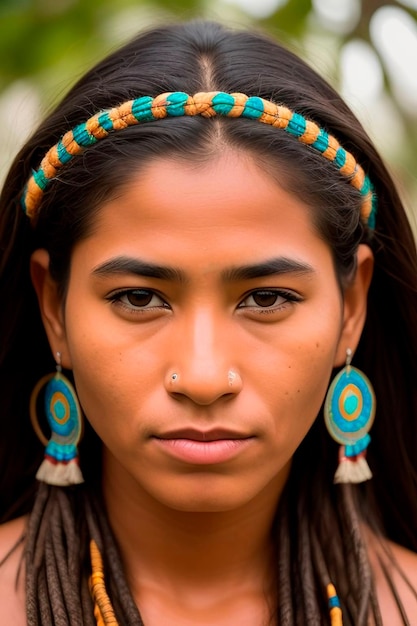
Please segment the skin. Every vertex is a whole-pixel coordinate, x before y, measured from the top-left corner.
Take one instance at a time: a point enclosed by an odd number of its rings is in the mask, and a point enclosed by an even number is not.
[[[67,296],[63,307],[48,271],[48,254],[40,249],[32,257],[32,274],[52,351],[61,353],[64,367],[72,369],[83,410],[103,442],[103,490],[112,527],[119,542],[130,586],[147,625],[166,623],[182,626],[201,625],[266,624],[274,600],[268,582],[271,578],[269,531],[293,454],[319,412],[333,367],[344,363],[347,348],[356,349],[366,314],[366,296],[372,272],[372,254],[366,246],[359,246],[357,275],[341,298],[330,250],[312,226],[310,209],[260,170],[248,155],[225,150],[220,157],[201,166],[161,158],[134,174],[129,184],[102,208],[93,233],[74,248]],[[216,449],[224,450],[224,439],[233,439],[234,454],[218,460]],[[200,435],[186,433],[188,439],[206,439],[204,443],[183,443],[184,435],[169,434],[180,429],[196,429]],[[196,454],[192,463],[187,456],[190,445]],[[233,435],[217,432],[227,428]]]

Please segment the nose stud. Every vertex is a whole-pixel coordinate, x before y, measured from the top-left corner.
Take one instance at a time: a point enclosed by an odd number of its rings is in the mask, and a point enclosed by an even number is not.
[[[234,370],[229,370],[228,374],[228,378],[229,386],[233,387],[234,383],[236,382],[238,374],[233,371]]]
[[[237,373],[232,370],[229,370],[227,376],[229,386],[232,387],[234,386],[236,382],[238,382],[239,377]],[[174,383],[178,381],[179,377],[178,373],[174,372],[169,376],[170,383]]]

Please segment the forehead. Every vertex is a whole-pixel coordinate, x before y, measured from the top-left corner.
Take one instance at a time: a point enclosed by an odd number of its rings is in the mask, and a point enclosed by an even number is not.
[[[221,264],[227,258],[230,263],[241,265],[248,258],[282,255],[310,256],[316,248],[331,254],[314,227],[310,208],[294,195],[282,188],[270,174],[264,171],[259,163],[250,155],[229,150],[205,163],[195,163],[173,158],[158,158],[132,174],[129,181],[115,197],[101,206],[92,234],[86,241],[96,254],[103,256],[117,253],[146,255],[159,262],[171,261],[174,253],[179,263],[186,263],[189,256],[191,263],[209,262]]]

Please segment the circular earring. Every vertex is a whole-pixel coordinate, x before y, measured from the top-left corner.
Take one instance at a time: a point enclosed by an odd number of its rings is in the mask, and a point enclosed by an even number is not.
[[[30,415],[33,428],[38,437],[46,447],[43,461],[35,477],[39,480],[52,485],[66,486],[84,482],[79,465],[78,451],[77,446],[82,434],[82,413],[74,387],[62,373],[62,368],[60,362],[60,353],[57,353],[56,373],[46,375],[38,381],[32,392],[30,400]],[[48,442],[39,425],[36,408],[39,393],[45,385],[44,400],[44,408],[48,423],[51,429],[51,435]]]
[[[349,348],[346,352],[346,365],[333,380],[327,393],[324,406],[324,416],[327,429],[332,438],[341,445],[339,456],[339,464],[333,482],[356,483],[371,479],[372,475],[366,460],[366,450],[370,441],[369,431],[374,421],[376,403],[374,390],[369,380],[364,373],[351,365],[352,352]]]

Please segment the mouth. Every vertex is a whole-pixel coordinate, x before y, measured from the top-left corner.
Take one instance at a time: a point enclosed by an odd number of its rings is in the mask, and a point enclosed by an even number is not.
[[[214,429],[207,431],[186,428],[169,432],[153,437],[156,444],[164,454],[166,454],[184,463],[196,465],[213,465],[230,461],[253,444],[255,437],[245,434],[225,429]]]
[[[206,431],[203,431],[191,428],[186,428],[167,432],[156,436],[157,439],[168,440],[178,439],[195,441],[200,442],[212,442],[220,440],[242,440],[252,437],[249,435],[230,430],[218,428]]]

